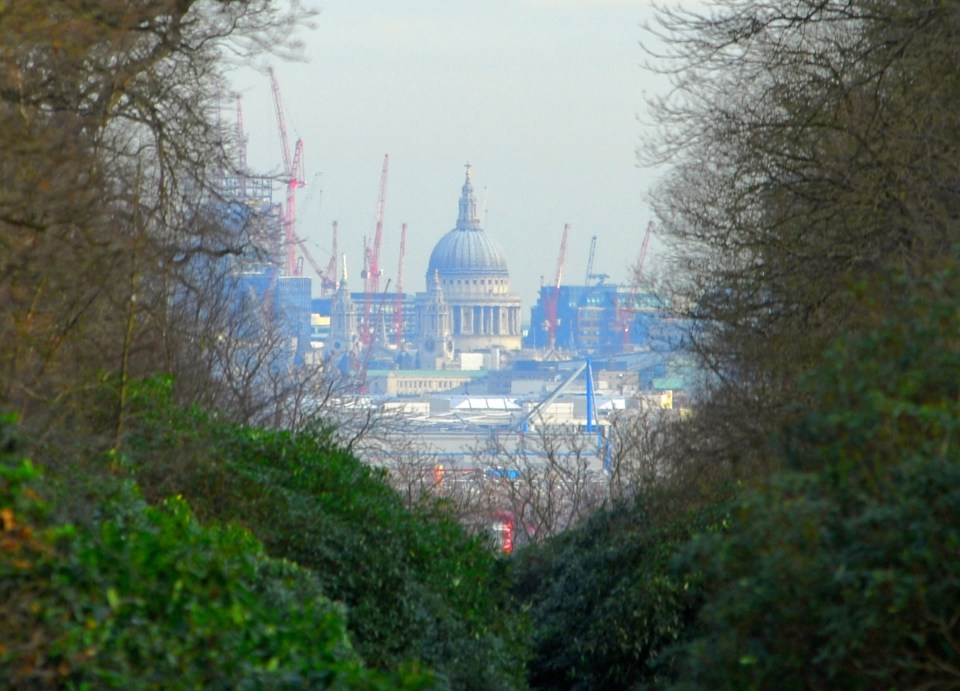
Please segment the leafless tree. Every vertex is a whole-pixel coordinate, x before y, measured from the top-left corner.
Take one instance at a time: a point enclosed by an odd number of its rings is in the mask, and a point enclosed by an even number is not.
[[[679,411],[649,405],[637,410],[618,411],[607,426],[604,451],[606,467],[609,473],[610,497],[618,501],[629,501],[643,494],[662,488],[675,481],[682,471],[673,452],[680,415]]]
[[[663,133],[644,158],[669,164],[669,174],[656,196],[661,236],[673,249],[672,293],[683,299],[697,325],[689,337],[708,379],[709,397],[696,420],[694,445],[744,477],[767,468],[775,456],[767,452],[770,434],[804,407],[804,393],[797,380],[838,334],[867,327],[872,311],[860,309],[850,293],[867,291],[876,302],[891,299],[890,267],[923,274],[944,259],[959,237],[960,200],[957,190],[960,126],[955,115],[960,95],[954,36],[960,17],[951,2],[878,0],[852,3],[845,0],[719,0],[703,11],[664,8],[653,30],[668,48],[652,58],[654,68],[671,75],[675,88],[653,108]]]
[[[482,470],[483,492],[488,512],[508,512],[513,515],[517,544],[541,542],[575,525],[603,505],[607,497],[607,485],[599,455],[598,438],[595,434],[584,434],[573,428],[541,425],[521,437],[521,443],[514,445],[504,437],[492,436],[470,450],[473,466]]]
[[[404,503],[409,507],[415,507],[425,501],[438,496],[438,489],[443,481],[441,464],[436,453],[420,447],[411,436],[390,445],[384,449],[385,453],[380,459],[387,471],[390,483],[404,499]]]
[[[696,504],[710,495],[710,483],[723,480],[720,473],[702,463],[702,455],[692,453],[687,435],[692,422],[681,409],[666,409],[652,402],[639,408],[619,412],[606,422],[602,434],[561,425],[536,425],[526,433],[492,433],[479,436],[476,442],[461,449],[465,456],[451,461],[447,454],[429,446],[416,432],[417,426],[402,414],[370,410],[368,419],[375,420],[351,447],[362,460],[387,470],[389,480],[411,508],[426,502],[441,502],[465,525],[485,534],[507,515],[513,521],[515,545],[540,543],[575,526],[595,512],[617,503],[643,502],[649,511],[676,511]]]
[[[211,334],[184,335],[171,297],[194,279],[198,257],[213,260],[246,252],[247,237],[222,221],[218,182],[232,166],[232,143],[217,123],[216,101],[226,89],[225,69],[267,49],[288,56],[296,51],[292,30],[298,9],[268,0],[245,0],[136,3],[102,0],[81,5],[57,0],[0,7],[0,298],[0,404],[17,412],[37,433],[69,424],[76,435],[90,422],[116,440],[123,434],[129,383],[139,376],[185,363],[169,347],[172,338],[203,340]],[[112,422],[106,427],[90,413],[105,382],[113,392]]]

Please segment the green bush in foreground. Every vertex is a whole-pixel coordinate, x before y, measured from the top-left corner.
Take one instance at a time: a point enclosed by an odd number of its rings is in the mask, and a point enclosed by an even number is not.
[[[874,305],[865,286],[862,297],[864,311],[877,311],[877,328],[839,341],[806,380],[817,404],[787,439],[785,460],[791,472],[777,477],[766,490],[743,496],[727,535],[700,537],[683,551],[680,562],[704,569],[708,584],[697,637],[674,652],[681,670],[677,688],[780,689],[960,688],[960,445],[960,272],[953,257],[945,269],[914,278],[894,277],[901,298],[896,305]]]
[[[539,547],[526,549],[518,554],[514,584],[516,595],[528,607],[532,625],[534,654],[530,664],[530,683],[537,689],[619,690],[637,688],[657,688],[670,674],[661,665],[662,652],[687,635],[703,599],[702,577],[695,565],[689,568],[671,568],[674,555],[696,532],[721,530],[727,515],[727,505],[721,502],[691,511],[672,520],[652,521],[642,504],[618,507],[597,513],[580,526]]]
[[[916,279],[893,277],[900,303],[876,305],[866,285],[858,295],[876,327],[837,341],[803,382],[813,404],[801,412],[802,424],[783,431],[782,472],[751,487],[739,487],[737,497],[661,523],[648,521],[641,500],[636,507],[599,515],[543,548],[520,554],[515,589],[529,608],[535,635],[530,681],[542,689],[871,689],[960,688],[960,372],[960,263],[950,259],[945,268]]]
[[[952,688],[960,683],[957,616],[960,594],[960,466],[955,459],[909,458],[888,473],[893,491],[881,498],[864,493],[857,501],[840,501],[824,475],[800,475],[780,478],[772,489],[742,499],[729,534],[701,536],[684,551],[681,562],[704,570],[707,584],[697,635],[672,653],[681,671],[675,689],[827,689]]]
[[[343,609],[322,596],[311,575],[293,564],[266,557],[259,543],[246,531],[236,526],[205,526],[198,524],[183,501],[175,497],[158,507],[147,507],[130,484],[122,483],[114,498],[102,506],[94,530],[49,522],[41,496],[51,481],[28,462],[11,458],[0,464],[0,595],[5,616],[0,621],[0,677],[15,688],[299,688],[364,689],[428,688],[430,679],[411,671],[388,676],[366,670],[348,642]]]
[[[171,495],[182,495],[202,521],[237,522],[256,535],[270,555],[292,561],[311,572],[325,596],[346,606],[348,636],[363,660],[374,669],[397,670],[408,661],[417,660],[436,673],[439,684],[452,688],[486,690],[524,688],[526,647],[519,618],[509,598],[507,566],[481,537],[469,535],[457,519],[436,505],[408,511],[381,471],[365,465],[321,434],[300,434],[234,425],[196,411],[181,410],[163,403],[162,396],[154,396],[155,402],[128,447],[128,459],[147,498],[154,502]]]

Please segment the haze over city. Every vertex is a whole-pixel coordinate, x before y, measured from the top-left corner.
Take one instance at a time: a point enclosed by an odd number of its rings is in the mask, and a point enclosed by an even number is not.
[[[280,171],[281,151],[267,68],[273,67],[282,92],[290,143],[304,139],[306,187],[298,192],[298,233],[319,263],[325,266],[330,255],[333,220],[339,224],[339,253],[346,254],[351,277],[359,280],[364,238],[373,236],[383,157],[390,154],[381,267],[395,290],[401,223],[409,224],[403,290],[422,291],[429,252],[439,238],[454,226],[465,163],[471,163],[485,230],[505,250],[513,287],[527,309],[534,303],[541,281],[553,282],[563,225],[571,223],[563,282],[583,283],[592,235],[598,237],[593,271],[610,274],[610,282],[626,282],[652,214],[645,198],[655,174],[639,167],[635,150],[649,132],[642,121],[646,98],[664,85],[663,79],[643,68],[645,55],[639,43],[650,39],[641,26],[654,16],[650,4],[617,0],[528,0],[473,3],[429,0],[403,5],[385,0],[366,1],[328,0],[316,5],[315,29],[303,31],[303,62],[270,61],[236,74],[234,85],[242,97],[249,164],[255,171]],[[655,242],[646,267],[656,269]]]

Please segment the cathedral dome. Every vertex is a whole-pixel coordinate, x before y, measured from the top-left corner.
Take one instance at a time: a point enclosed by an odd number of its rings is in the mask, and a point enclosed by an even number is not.
[[[457,226],[442,237],[435,246],[430,257],[427,270],[427,280],[437,272],[444,278],[473,276],[508,277],[508,273],[505,255],[497,243],[485,233],[480,226],[475,197],[470,178],[470,170],[468,165],[465,183],[462,188]]]
[[[455,352],[490,352],[494,349],[519,350],[521,346],[521,305],[519,295],[511,292],[505,255],[499,245],[482,230],[468,163],[459,203],[459,212],[456,227],[442,236],[433,249],[427,266],[427,293],[417,293],[417,314],[419,343],[418,356],[421,366],[438,367],[450,365]]]
[[[429,260],[428,269],[428,276],[436,272],[445,277],[457,275],[486,275],[507,276],[508,272],[505,257],[500,247],[480,229],[454,229],[444,235],[434,248]]]

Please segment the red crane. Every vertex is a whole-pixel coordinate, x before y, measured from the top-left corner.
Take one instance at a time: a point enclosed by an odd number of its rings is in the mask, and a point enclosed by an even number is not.
[[[379,265],[380,253],[383,231],[383,220],[388,171],[389,156],[385,153],[381,176],[380,190],[376,214],[375,234],[372,247],[365,244],[364,264],[365,268],[362,276],[365,280],[364,317],[360,335],[361,341],[365,346],[371,345],[375,337],[375,329],[371,321],[373,297],[379,293],[379,279],[382,272]]]
[[[305,258],[313,270],[323,282],[324,276],[324,271],[315,260],[301,239],[297,237],[298,244],[303,254],[303,257],[297,260],[297,270],[295,275],[302,275],[302,263],[300,259]]]
[[[302,259],[305,258],[321,281],[321,291],[325,294],[329,292],[333,292],[336,288],[337,251],[337,224],[334,220],[333,227],[333,240],[332,255],[326,269],[321,268],[310,252],[300,236],[294,235],[296,242],[303,254],[303,257],[298,258],[296,262],[296,270],[293,275],[299,276],[302,275]]]
[[[282,239],[286,247],[286,270],[289,275],[297,275],[296,249],[297,241],[295,232],[296,222],[296,210],[295,205],[297,188],[305,186],[303,159],[303,139],[297,139],[292,158],[289,150],[285,120],[279,85],[273,69],[269,67],[274,102],[280,137],[283,162],[283,181],[286,186],[286,203],[281,215]]]
[[[364,395],[367,393],[367,375],[373,352],[373,344],[372,341],[365,351],[359,365],[357,375],[357,390],[359,394]],[[384,289],[384,294],[380,296],[376,317],[376,322],[373,327],[373,333],[379,330],[383,315],[383,310],[386,294],[389,288],[390,280],[388,279]]]
[[[655,226],[654,221],[649,221],[637,261],[634,267],[629,298],[625,304],[621,303],[618,298],[616,309],[616,328],[622,332],[622,345],[626,348],[630,343],[630,328],[636,308],[635,302],[640,282],[641,275],[651,236]]]
[[[545,303],[546,321],[549,348],[552,350],[556,344],[557,313],[559,298],[559,293],[565,257],[566,247],[570,223],[564,225],[560,249],[558,256],[552,294],[548,295]]]
[[[393,318],[394,322],[393,326],[394,330],[395,341],[398,352],[402,350],[404,341],[403,326],[404,326],[403,317],[403,277],[405,253],[407,226],[405,222],[401,227],[399,262],[396,293]]]

